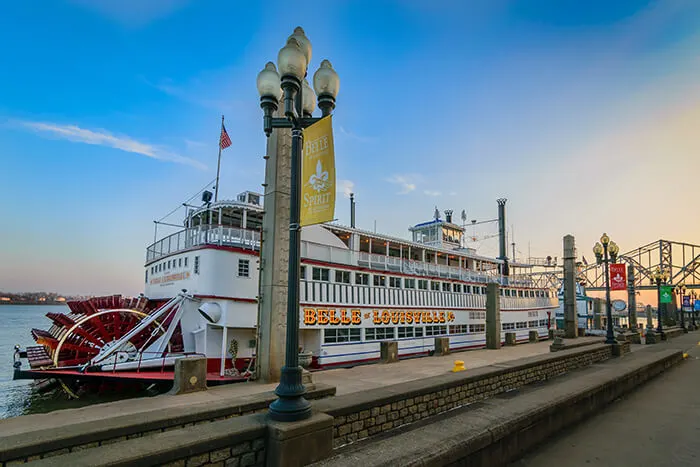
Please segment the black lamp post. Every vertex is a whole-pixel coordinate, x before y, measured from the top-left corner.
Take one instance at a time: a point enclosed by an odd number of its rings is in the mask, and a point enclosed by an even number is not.
[[[617,344],[614,337],[610,291],[609,262],[615,262],[620,248],[604,233],[600,240],[600,243],[596,243],[593,249],[596,258],[597,264],[604,264],[605,273],[606,295],[606,311],[607,323],[606,344]]]
[[[661,301],[661,285],[666,283],[668,279],[668,274],[666,271],[662,271],[658,266],[653,274],[652,272],[652,280],[656,282],[657,288],[657,321],[658,319],[657,328],[657,332],[663,337],[664,335],[662,322]]]
[[[683,298],[687,289],[686,288],[685,284],[681,283],[682,284],[677,285],[675,289],[676,294],[678,298],[678,301],[680,310],[681,326],[683,330],[687,333],[688,331],[685,324],[685,313],[683,307]]]
[[[263,119],[264,133],[269,137],[274,129],[291,128],[292,136],[291,152],[290,221],[287,318],[285,364],[281,370],[280,383],[274,392],[279,398],[270,405],[269,414],[274,421],[295,421],[307,418],[311,415],[311,406],[304,397],[305,388],[302,382],[302,370],[299,364],[298,351],[299,329],[300,224],[301,178],[301,156],[303,140],[303,129],[320,120],[311,116],[316,106],[314,92],[306,79],[307,70],[312,54],[311,44],[301,27],[297,27],[278,54],[279,74],[273,62],[268,62],[257,78],[257,86],[264,115]],[[335,100],[339,87],[339,79],[329,60],[323,60],[313,79],[315,89],[323,117],[330,115],[335,106]],[[273,117],[282,97],[284,101],[284,118]]]

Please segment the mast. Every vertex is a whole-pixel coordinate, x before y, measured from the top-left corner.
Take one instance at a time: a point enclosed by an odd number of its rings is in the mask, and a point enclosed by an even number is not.
[[[215,191],[214,202],[218,201],[219,182],[220,170],[220,166],[221,156],[222,150],[221,137],[223,133],[224,125],[224,114],[221,117],[221,127],[219,143],[219,148],[217,166],[217,170],[215,186]]]

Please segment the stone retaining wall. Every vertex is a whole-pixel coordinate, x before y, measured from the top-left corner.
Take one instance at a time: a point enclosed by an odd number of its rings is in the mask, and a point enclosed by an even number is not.
[[[507,363],[413,381],[367,391],[339,396],[314,403],[315,408],[334,417],[333,440],[334,448],[391,430],[400,426],[418,421],[531,383],[546,380],[569,371],[609,359],[612,355],[611,346],[597,344],[580,349],[561,351],[556,354],[540,355]]]

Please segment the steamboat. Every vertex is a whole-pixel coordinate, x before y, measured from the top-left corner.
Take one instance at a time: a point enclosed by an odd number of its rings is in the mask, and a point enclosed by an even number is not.
[[[211,193],[205,190],[202,205],[187,211],[181,230],[158,239],[147,248],[144,270],[144,293],[136,298],[112,296],[69,302],[69,313],[49,313],[50,329],[31,331],[37,345],[15,351],[15,378],[54,379],[74,385],[108,381],[149,383],[172,382],[174,360],[187,355],[206,355],[208,384],[226,383],[255,378],[255,354],[266,350],[258,348],[259,284],[263,215],[263,196],[247,190],[231,200],[211,201]],[[500,253],[498,258],[484,256],[465,246],[465,227],[452,221],[452,211],[436,212],[432,220],[410,227],[410,240],[358,229],[354,224],[354,202],[351,198],[351,226],[330,223],[302,228],[301,242],[300,301],[300,362],[312,370],[379,361],[381,340],[397,341],[400,358],[430,355],[434,349],[434,337],[448,337],[451,350],[485,348],[486,285],[492,281],[500,284],[502,340],[507,332],[515,332],[518,341],[527,341],[532,329],[545,340],[559,305],[556,290],[537,288],[527,275],[532,266],[507,259],[505,251],[505,199],[498,200]]]

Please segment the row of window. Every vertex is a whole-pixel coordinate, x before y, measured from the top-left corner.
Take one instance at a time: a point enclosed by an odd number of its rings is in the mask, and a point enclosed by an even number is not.
[[[188,257],[182,257],[174,259],[161,262],[150,267],[151,274],[167,271],[184,267],[188,267]]]
[[[381,340],[387,340],[397,338],[417,338],[435,336],[448,335],[448,329],[450,335],[457,334],[464,334],[481,333],[485,332],[485,323],[478,324],[464,324],[447,326],[443,325],[436,326],[414,327],[410,326],[404,327],[343,328],[331,329],[324,329],[324,338],[323,340],[325,344],[333,343],[356,342],[362,341],[362,331],[364,330],[364,341]],[[532,328],[543,327],[547,325],[547,320],[512,323],[502,323],[503,330]]]
[[[343,270],[332,270],[328,268],[312,267],[311,280],[316,281],[331,282],[331,271],[333,276],[333,282],[345,284],[351,284],[354,273],[354,285],[370,285],[370,275],[372,275],[372,285],[379,287],[399,288],[425,290],[472,294],[486,294],[486,287],[450,282],[435,281],[424,279],[406,278],[359,272],[354,272]],[[501,289],[499,294],[509,297],[550,297],[550,291],[513,289]],[[301,266],[301,280],[306,279],[306,266]]]

